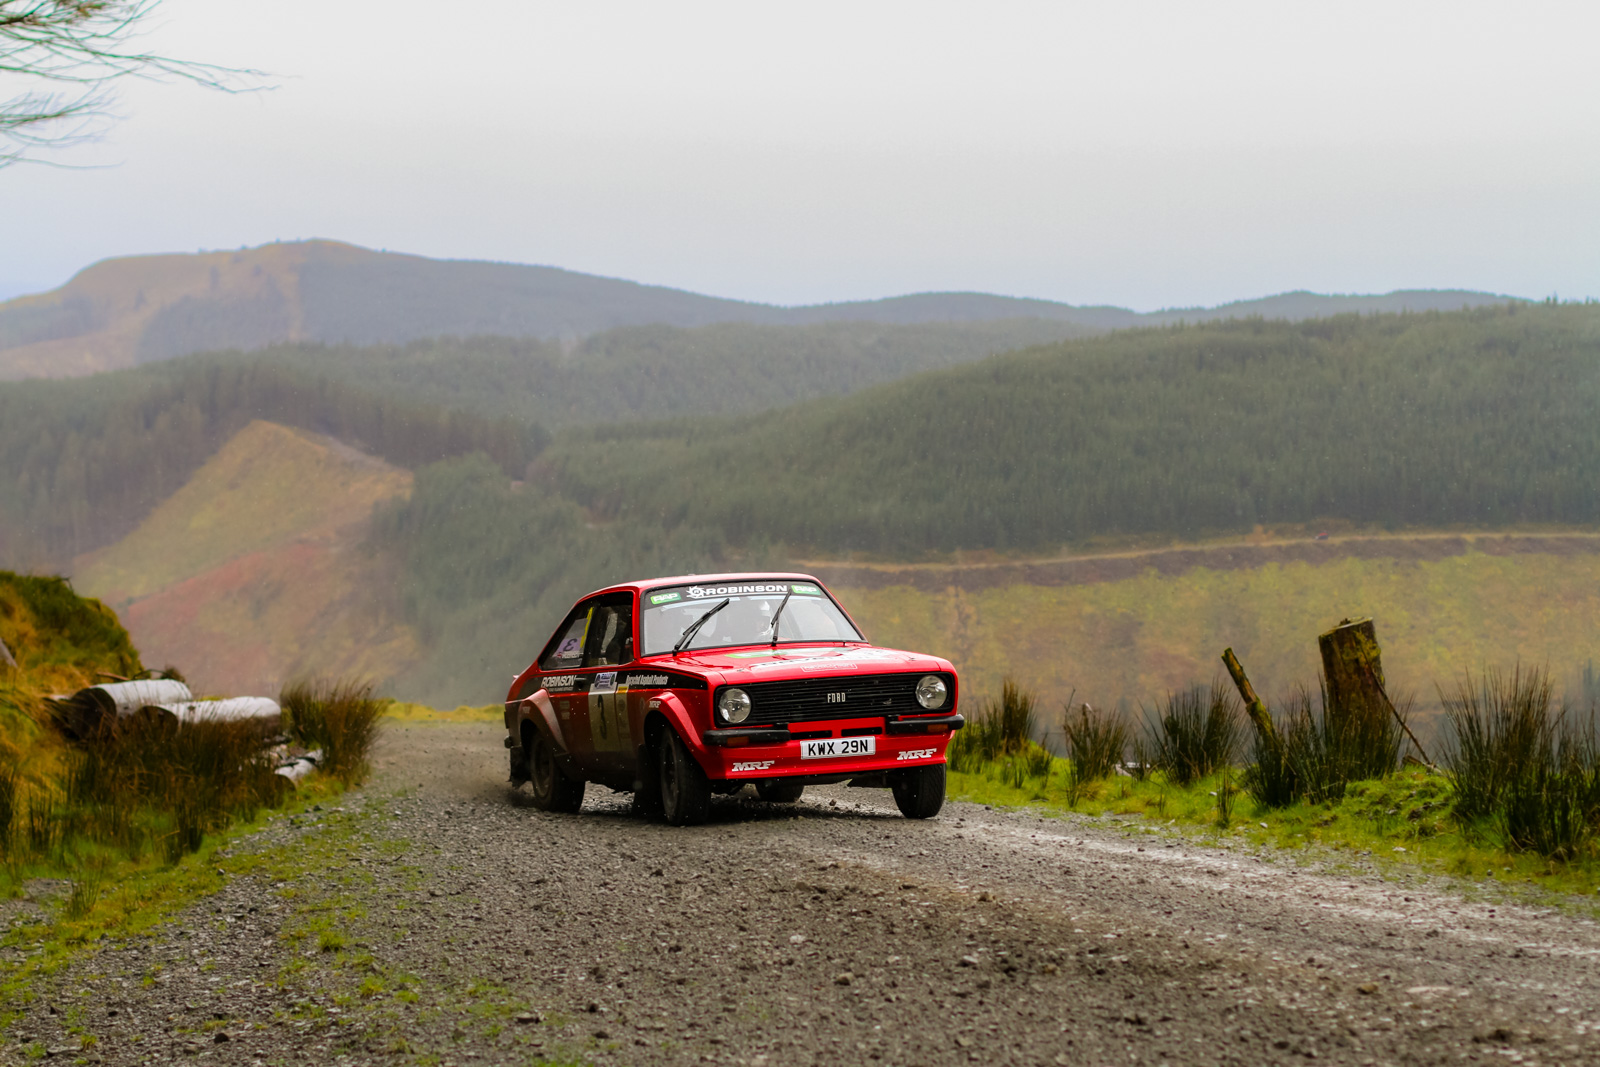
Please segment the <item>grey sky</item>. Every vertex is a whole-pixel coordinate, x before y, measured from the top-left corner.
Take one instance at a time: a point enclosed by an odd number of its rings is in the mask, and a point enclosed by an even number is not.
[[[542,3],[484,0],[470,6],[295,0],[166,0],[148,44],[172,55],[273,71],[273,91],[231,98],[182,85],[125,85],[119,122],[101,144],[59,158],[103,169],[0,169],[0,192],[12,206],[0,245],[0,285],[50,287],[93,260],[117,254],[231,247],[313,235],[434,256],[542,263],[742,298],[793,304],[938,289],[967,289],[1141,308],[1210,304],[1298,288],[1338,292],[1462,286],[1527,296],[1600,297],[1600,96],[1595,75],[1600,5],[1436,3]]]

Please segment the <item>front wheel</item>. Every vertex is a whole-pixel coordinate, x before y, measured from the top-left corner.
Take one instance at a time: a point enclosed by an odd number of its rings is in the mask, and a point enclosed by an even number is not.
[[[906,818],[923,819],[931,818],[940,811],[944,802],[946,789],[946,767],[943,763],[910,769],[890,774],[891,789],[897,806]]]
[[[668,728],[663,731],[658,748],[659,755],[658,776],[663,816],[670,825],[679,826],[703,823],[709,816],[711,791],[708,779],[675,730]]]
[[[555,752],[549,740],[534,729],[525,741],[526,765],[531,788],[534,806],[544,811],[574,813],[580,811],[586,784],[581,780],[575,782],[565,776],[556,765]]]

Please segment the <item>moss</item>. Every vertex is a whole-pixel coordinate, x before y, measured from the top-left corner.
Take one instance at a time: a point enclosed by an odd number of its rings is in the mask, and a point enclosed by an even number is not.
[[[129,678],[144,671],[138,652],[114,612],[99,601],[78,596],[66,579],[59,577],[27,576],[0,570],[0,636],[13,653],[22,674],[39,681],[88,679],[101,672]]]
[[[145,671],[138,653],[114,612],[98,601],[76,595],[68,581],[59,577],[28,576],[0,570],[0,636],[17,661],[16,669],[0,665],[0,764],[17,770],[22,789],[35,794],[52,789],[62,772],[66,748],[48,724],[44,694],[71,690],[112,677],[129,677]]]

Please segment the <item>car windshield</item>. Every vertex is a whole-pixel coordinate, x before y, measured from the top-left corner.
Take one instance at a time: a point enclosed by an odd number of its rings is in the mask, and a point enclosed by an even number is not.
[[[683,650],[772,643],[773,637],[772,618],[777,614],[779,642],[827,641],[851,642],[864,640],[848,619],[817,584],[801,582],[756,580],[748,582],[665,587],[646,591],[641,597],[643,655],[671,652],[688,629],[725,599],[728,604],[701,623]]]

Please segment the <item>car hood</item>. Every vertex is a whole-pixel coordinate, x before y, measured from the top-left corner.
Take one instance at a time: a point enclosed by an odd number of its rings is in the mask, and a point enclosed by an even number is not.
[[[688,652],[674,659],[665,656],[660,662],[672,662],[676,667],[720,672],[729,682],[864,672],[887,672],[907,670],[952,670],[943,660],[925,654],[871,647],[783,646],[774,650],[750,648]]]

